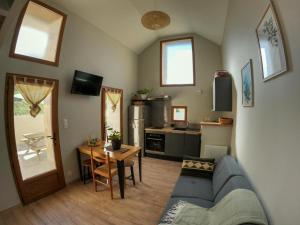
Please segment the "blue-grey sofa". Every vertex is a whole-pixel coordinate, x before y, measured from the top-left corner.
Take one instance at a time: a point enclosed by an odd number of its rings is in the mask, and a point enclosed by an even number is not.
[[[176,203],[181,200],[203,207],[207,208],[211,208],[217,203],[226,195],[230,192],[235,189],[247,189],[252,190],[250,183],[246,177],[244,173],[234,158],[230,156],[225,156],[218,162],[211,178],[203,177],[187,176],[181,175],[178,180],[176,184],[170,199],[164,211],[163,215]],[[245,225],[254,225],[252,224],[242,224]]]

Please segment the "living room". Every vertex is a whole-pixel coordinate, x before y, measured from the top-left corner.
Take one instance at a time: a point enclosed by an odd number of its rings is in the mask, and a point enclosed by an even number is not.
[[[159,0],[91,1],[87,3],[80,1],[55,0],[35,1],[59,14],[63,18],[57,34],[60,45],[55,47],[58,53],[53,62],[44,63],[38,60],[31,60],[11,50],[17,45],[18,34],[28,1],[22,0],[0,0],[0,83],[1,95],[0,102],[1,140],[0,159],[0,224],[158,224],[168,210],[179,185],[188,192],[193,192],[189,185],[177,182],[181,178],[182,162],[157,157],[141,156],[141,170],[138,156],[134,158],[135,186],[131,180],[115,178],[113,182],[113,201],[110,197],[110,189],[99,184],[98,191],[94,190],[92,177],[85,185],[80,179],[80,172],[76,149],[92,138],[106,139],[102,97],[71,94],[75,70],[103,77],[102,91],[107,87],[113,87],[115,91],[122,90],[122,105],[120,127],[123,144],[129,144],[130,130],[128,107],[132,104],[134,95],[139,91],[147,89],[152,97],[169,96],[172,106],[185,106],[189,130],[175,132],[191,133],[202,126],[200,140],[201,150],[197,157],[201,157],[205,147],[205,130],[212,127],[201,123],[215,121],[220,117],[233,118],[226,144],[218,144],[216,140],[216,130],[212,130],[212,145],[226,145],[230,154],[241,170],[235,176],[242,172],[257,197],[269,224],[299,224],[300,197],[298,193],[299,181],[297,174],[299,167],[298,161],[300,154],[298,150],[300,105],[296,98],[299,94],[299,41],[300,35],[298,23],[300,3],[295,0],[257,0],[199,1]],[[58,130],[54,142],[60,146],[60,156],[55,167],[62,171],[60,190],[43,198],[39,197],[25,205],[21,184],[26,184],[26,176],[18,177],[20,164],[14,141],[17,137],[25,143],[37,137],[28,135],[19,128],[14,126],[14,114],[9,109],[9,100],[24,100],[24,94],[15,95],[8,90],[16,84],[24,82],[26,76],[53,84],[57,99],[55,110],[57,124],[51,128]],[[193,82],[179,86],[162,85],[162,44],[175,39],[190,40],[193,51]],[[271,13],[277,25],[276,35],[281,37],[274,42],[282,46],[280,58],[285,60],[280,71],[268,75],[267,62],[263,61],[265,50],[261,45],[258,33],[262,21]],[[232,110],[213,110],[213,84],[215,71],[227,71],[232,81]],[[160,11],[166,13],[160,29],[150,29],[140,20],[149,11]],[[244,72],[248,68],[250,72],[251,84],[251,100],[247,106],[246,101],[249,96],[244,96]],[[41,114],[34,117],[29,115],[30,108],[26,109],[28,127],[33,126],[32,118],[40,119]],[[29,36],[32,47],[40,44]],[[47,104],[40,109],[46,116]],[[33,158],[38,160],[40,153],[38,149]],[[216,162],[215,174],[222,167]],[[129,168],[125,168],[125,175],[131,174]],[[8,128],[14,127],[13,136]],[[201,207],[213,208],[214,204]],[[132,149],[136,155],[139,149]],[[213,129],[223,129],[215,125]],[[199,202],[189,202],[199,206]],[[142,169],[142,180],[139,176]]]

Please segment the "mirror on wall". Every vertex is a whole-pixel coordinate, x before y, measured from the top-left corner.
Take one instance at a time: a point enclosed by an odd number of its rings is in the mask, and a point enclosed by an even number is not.
[[[177,122],[186,122],[187,120],[187,107],[185,106],[172,106],[172,121]]]

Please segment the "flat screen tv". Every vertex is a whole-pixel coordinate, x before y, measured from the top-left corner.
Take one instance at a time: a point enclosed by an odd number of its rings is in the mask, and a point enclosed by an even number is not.
[[[81,71],[75,70],[71,92],[73,94],[77,94],[93,96],[99,96],[102,84],[103,78],[102,76],[95,75],[87,73]]]

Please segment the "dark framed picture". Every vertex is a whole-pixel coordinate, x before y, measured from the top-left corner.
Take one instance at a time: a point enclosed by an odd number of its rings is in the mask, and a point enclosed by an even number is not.
[[[259,46],[260,55],[262,68],[263,80],[266,81],[270,79],[287,71],[286,55],[285,52],[283,40],[278,20],[277,19],[275,10],[271,3],[269,4],[267,9],[262,18],[256,30]]]
[[[251,107],[254,105],[253,82],[253,76],[252,65],[252,61],[251,58],[244,67],[243,67],[241,71],[242,83],[242,105],[245,107]]]

